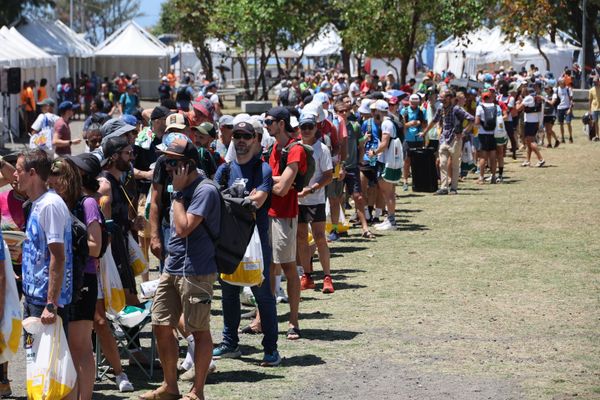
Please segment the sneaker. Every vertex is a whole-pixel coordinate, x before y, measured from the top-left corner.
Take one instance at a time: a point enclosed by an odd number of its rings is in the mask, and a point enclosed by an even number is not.
[[[313,278],[306,274],[303,274],[300,280],[301,287],[301,291],[302,290],[314,289],[316,286],[314,281]]]
[[[593,141],[600,141],[600,138],[596,136],[596,137],[593,138]]]
[[[288,303],[288,297],[285,292],[285,290],[281,287],[280,287],[276,294],[276,302],[279,303]]]
[[[119,389],[120,392],[131,392],[135,391],[133,386],[129,380],[127,375],[123,372],[121,374],[116,376],[115,381],[116,379],[116,384]]]
[[[497,179],[496,176],[492,176],[491,179],[491,184],[495,184],[497,183]]]
[[[448,190],[446,189],[441,189],[437,190],[434,194],[435,195],[446,195],[448,194]]]
[[[274,367],[280,365],[280,364],[282,360],[277,350],[276,349],[273,353],[269,354],[265,353],[263,360],[260,365],[264,367]]]
[[[523,167],[528,167],[530,166],[530,162],[529,161],[525,161],[520,165]]]
[[[334,293],[334,289],[331,276],[325,276],[323,282],[323,286],[322,293]]]
[[[448,194],[451,195],[457,195],[458,193],[456,189],[451,189]]]
[[[497,183],[502,183],[503,181],[503,176],[501,175],[500,174],[497,178]]]
[[[538,167],[543,167],[545,164],[545,160],[541,160],[535,165]]]
[[[556,140],[554,145],[554,149],[555,148],[559,147],[560,143],[558,140]],[[563,142],[564,144],[564,139]]]
[[[195,379],[195,367],[193,367],[189,369],[184,373],[179,376],[179,379],[183,381],[193,382]],[[215,362],[211,360],[208,370],[208,374],[210,374],[215,372],[217,367]]]
[[[387,220],[383,222],[383,223],[376,226],[375,229],[379,231],[383,231],[396,230],[397,228],[397,226],[396,225],[392,225],[390,221],[388,220]]]
[[[573,139],[571,136],[569,139],[569,143],[573,143]]]
[[[213,359],[217,360],[223,358],[237,358],[241,357],[241,352],[239,346],[233,347],[234,346],[229,346],[225,343],[221,343],[221,344],[214,348],[212,353]]]
[[[405,183],[403,185],[403,191],[406,191],[404,192],[408,191],[408,185],[409,184]]]
[[[328,236],[328,241],[331,242],[339,241],[340,237],[336,230],[332,230],[330,234]]]
[[[302,266],[301,265],[297,265],[297,272],[299,277],[302,277],[304,274],[304,270]]]

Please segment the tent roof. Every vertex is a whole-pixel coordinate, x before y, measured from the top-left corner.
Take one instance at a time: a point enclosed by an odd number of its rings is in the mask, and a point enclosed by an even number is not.
[[[0,48],[0,64],[11,66],[27,68],[28,67],[37,67],[56,66],[56,58],[38,47],[29,41],[18,32],[14,27],[9,29],[5,26],[0,29],[0,40],[3,44]]]
[[[67,26],[59,20],[53,21],[41,19],[33,20],[29,20],[23,19],[17,26],[17,30],[26,38],[50,54],[71,57],[92,57],[94,48],[93,46],[83,39]]]
[[[306,46],[304,50],[304,56],[311,57],[317,57],[326,56],[339,53],[342,48],[342,41],[337,30],[333,24],[327,24],[321,28],[317,37]]]
[[[126,23],[103,42],[96,47],[95,56],[116,56],[139,57],[168,57],[167,47],[155,37],[145,30],[132,20]]]

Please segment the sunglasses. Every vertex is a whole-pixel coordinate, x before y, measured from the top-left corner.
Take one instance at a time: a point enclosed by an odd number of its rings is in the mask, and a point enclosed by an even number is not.
[[[233,129],[233,125],[223,125],[222,128],[231,129]]]
[[[254,134],[246,133],[241,133],[237,132],[233,134],[233,138],[237,140],[243,139],[246,140],[250,140],[254,138],[255,136]]]
[[[180,160],[176,159],[167,159],[166,162],[167,165],[171,167],[177,167],[178,164]]]
[[[265,119],[264,121],[264,125],[267,126],[269,126],[275,122],[276,122],[275,120],[271,119]]]
[[[314,129],[316,125],[312,123],[308,123],[300,125],[300,130],[310,130]]]

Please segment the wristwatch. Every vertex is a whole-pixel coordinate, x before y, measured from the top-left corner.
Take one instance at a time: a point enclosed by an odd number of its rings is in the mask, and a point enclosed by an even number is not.
[[[172,194],[173,201],[174,200],[182,200],[183,198],[183,192],[179,191],[174,191]]]
[[[309,191],[311,194],[314,194],[316,191],[317,190],[313,187],[311,187]]]
[[[56,314],[56,306],[52,303],[47,303],[45,307],[45,309],[49,311],[50,313],[55,314]]]

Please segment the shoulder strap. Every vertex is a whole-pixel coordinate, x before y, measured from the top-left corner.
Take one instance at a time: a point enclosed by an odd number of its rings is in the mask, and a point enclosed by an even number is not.
[[[208,178],[205,178],[200,182],[198,186],[203,185],[211,185],[216,188],[219,195],[220,200],[221,204],[221,213],[223,210],[224,204],[223,198],[220,191],[217,183],[216,183],[212,180]],[[212,232],[206,223],[202,222],[200,226],[203,226],[211,240],[212,240],[214,244],[218,239]]]
[[[221,188],[221,190],[225,188],[227,188],[230,176],[231,170],[231,163],[229,162],[224,164],[223,174],[222,172],[221,177],[221,178],[218,183]]]

